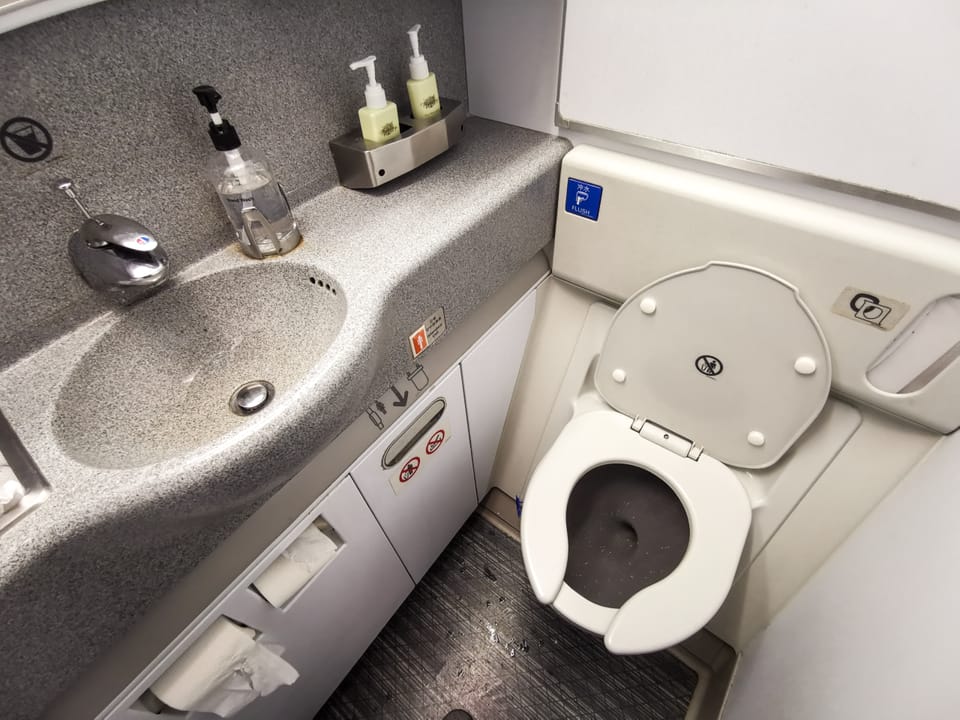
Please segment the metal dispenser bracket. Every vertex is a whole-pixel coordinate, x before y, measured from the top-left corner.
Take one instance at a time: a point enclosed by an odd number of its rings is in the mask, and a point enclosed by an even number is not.
[[[399,136],[384,143],[374,143],[365,140],[357,128],[329,142],[340,182],[345,187],[356,189],[374,188],[385,184],[420,166],[445,151],[458,142],[462,133],[467,111],[464,104],[452,99],[441,98],[441,115],[430,119],[418,119],[408,116],[400,116],[401,132]]]

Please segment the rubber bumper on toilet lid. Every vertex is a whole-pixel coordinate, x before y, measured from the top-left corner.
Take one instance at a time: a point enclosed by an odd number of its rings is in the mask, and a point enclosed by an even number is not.
[[[801,298],[798,289],[775,275],[744,265],[716,262],[663,277],[630,297],[614,317],[596,369],[596,385],[607,403],[628,416],[646,419],[687,438],[724,463],[747,468],[765,468],[778,460],[820,413],[830,390],[831,365],[828,347],[816,319]]]

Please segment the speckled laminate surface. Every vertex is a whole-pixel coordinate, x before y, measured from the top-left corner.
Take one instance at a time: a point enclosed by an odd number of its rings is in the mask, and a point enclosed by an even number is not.
[[[216,441],[222,435],[238,430],[251,419],[224,410],[235,389],[252,381],[269,381],[280,399],[292,394],[329,349],[346,319],[347,296],[339,286],[309,264],[293,262],[249,263],[167,288],[150,301],[130,309],[100,337],[71,372],[58,395],[53,423],[55,440],[67,455],[86,465],[111,469],[135,468],[182,456]]]
[[[219,202],[203,173],[212,148],[206,129],[207,119],[190,88],[206,82],[220,90],[224,115],[235,125],[243,142],[264,152],[293,200],[303,200],[335,185],[337,176],[326,143],[357,125],[357,108],[363,104],[364,76],[347,68],[349,61],[377,54],[377,76],[390,98],[403,106],[410,51],[406,29],[422,22],[421,46],[446,98],[467,99],[462,20],[459,0],[149,0],[107,0],[0,35],[0,123],[13,116],[28,116],[44,124],[54,139],[50,157],[25,164],[0,151],[0,240],[0,367],[107,308],[73,270],[64,248],[80,217],[70,201],[50,188],[55,177],[72,176],[92,211],[129,215],[151,228],[170,253],[176,271],[231,243],[232,233]]]
[[[462,144],[391,186],[364,193],[334,187],[295,209],[306,241],[290,255],[259,264],[230,247],[186,269],[176,282],[202,281],[212,287],[232,268],[288,267],[318,273],[335,285],[345,302],[344,321],[328,352],[312,354],[315,362],[298,371],[265,410],[240,422],[216,424],[215,441],[197,445],[195,437],[212,431],[189,419],[167,428],[183,454],[130,461],[137,454],[120,450],[124,462],[91,464],[91,457],[62,439],[67,423],[75,434],[83,424],[61,416],[69,410],[60,394],[69,393],[83,407],[83,385],[72,369],[114,331],[119,346],[146,328],[128,319],[147,306],[103,315],[0,373],[2,409],[53,486],[52,498],[0,538],[0,659],[0,702],[6,720],[32,717],[132,624],[148,605],[201,560],[277,488],[364,409],[409,363],[406,338],[436,307],[443,307],[448,325],[455,326],[552,237],[560,159],[570,145],[565,141],[480,119],[468,119]],[[311,355],[310,314],[295,302],[269,312],[296,312],[297,319],[281,321],[275,362]],[[186,348],[203,324],[188,316],[192,307],[204,308],[201,297],[167,317],[168,349]],[[115,394],[145,392],[172,379],[150,383],[150,373],[190,373],[193,369],[146,356],[142,384],[115,388]],[[122,447],[124,428],[111,425],[103,444]],[[103,392],[101,376],[87,379],[90,397]],[[140,428],[131,426],[129,444],[136,445]],[[221,363],[244,362],[242,350],[236,359],[225,354]],[[146,302],[160,302],[170,287]]]

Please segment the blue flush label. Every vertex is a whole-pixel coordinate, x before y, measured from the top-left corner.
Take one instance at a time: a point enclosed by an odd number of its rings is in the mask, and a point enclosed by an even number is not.
[[[594,221],[598,219],[603,187],[573,178],[569,178],[566,197],[566,211]]]

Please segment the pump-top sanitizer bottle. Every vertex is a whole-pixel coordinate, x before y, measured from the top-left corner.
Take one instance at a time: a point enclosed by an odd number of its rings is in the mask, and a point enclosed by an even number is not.
[[[358,114],[364,139],[371,142],[380,143],[393,139],[399,135],[399,118],[396,104],[391,101],[387,101],[385,92],[381,84],[376,81],[375,66],[376,56],[371,55],[361,60],[355,61],[349,65],[351,70],[365,68],[368,75],[368,83],[365,89],[365,96],[366,106],[360,108]]]
[[[249,256],[260,259],[270,255],[284,254],[295,248],[301,240],[301,234],[283,192],[275,178],[265,157],[259,152],[241,144],[236,131],[230,123],[220,115],[216,105],[222,98],[212,86],[203,85],[193,88],[193,92],[210,115],[208,132],[217,151],[210,159],[207,169],[208,178],[214,186],[230,220],[242,250]]]
[[[429,71],[426,59],[420,52],[419,39],[420,23],[407,30],[413,53],[409,60],[410,79],[406,82],[412,114],[415,118],[426,119],[438,116],[441,111],[436,75]]]

